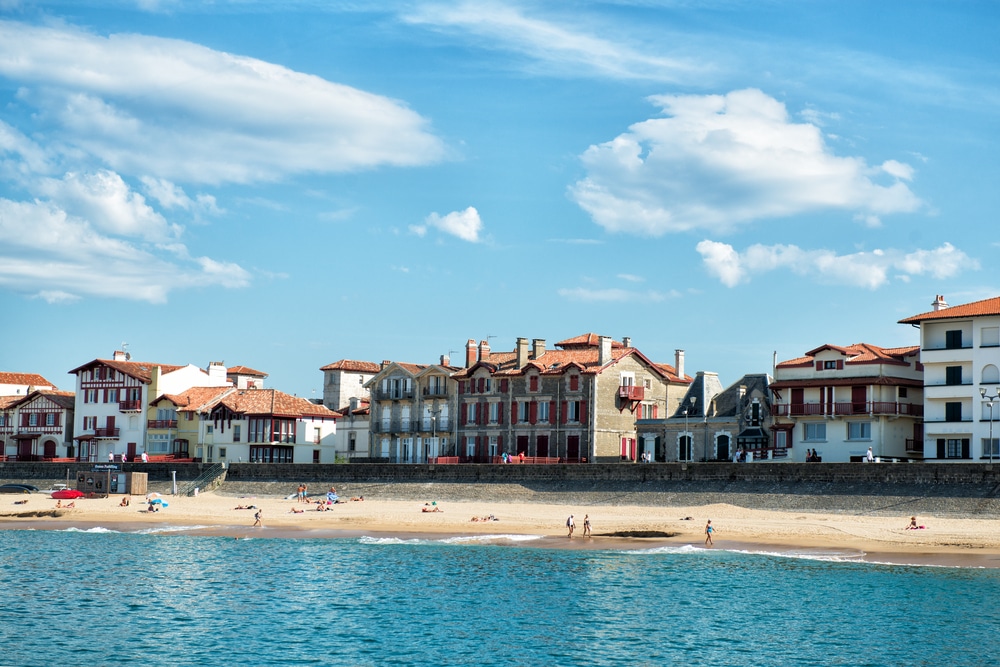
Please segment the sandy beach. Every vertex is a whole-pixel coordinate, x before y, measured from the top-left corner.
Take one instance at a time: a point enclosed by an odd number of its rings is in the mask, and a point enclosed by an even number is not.
[[[168,506],[155,513],[147,512],[143,496],[133,496],[129,506],[120,506],[122,496],[76,500],[74,508],[56,508],[57,501],[42,493],[0,496],[0,529],[56,529],[101,527],[125,531],[171,529],[245,537],[354,537],[362,535],[410,537],[516,535],[543,536],[532,544],[565,548],[645,548],[662,545],[704,547],[706,522],[711,519],[714,529],[714,548],[851,558],[879,562],[1000,568],[1000,520],[926,516],[917,516],[918,530],[907,529],[911,516],[864,516],[811,512],[750,509],[727,504],[657,507],[635,505],[516,502],[509,501],[405,500],[366,497],[364,501],[344,500],[321,512],[314,503],[301,503],[287,497],[204,493],[196,497],[163,495]],[[573,538],[567,538],[566,518],[573,514],[577,528]],[[584,517],[589,515],[594,538],[583,537]],[[257,509],[262,510],[263,527],[252,527]]]

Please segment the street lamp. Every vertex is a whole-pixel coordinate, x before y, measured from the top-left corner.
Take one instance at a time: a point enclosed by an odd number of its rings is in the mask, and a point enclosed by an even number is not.
[[[690,412],[693,408],[696,401],[696,396],[693,395],[689,397],[689,405],[685,406],[685,436],[687,439],[689,452],[688,461],[693,461],[693,439],[689,430],[688,420]]]
[[[992,465],[993,451],[992,424],[993,420],[992,413],[994,401],[1000,399],[1000,386],[995,388],[996,395],[986,395],[986,387],[980,387],[980,394],[982,398],[988,401],[989,409],[989,461]]]

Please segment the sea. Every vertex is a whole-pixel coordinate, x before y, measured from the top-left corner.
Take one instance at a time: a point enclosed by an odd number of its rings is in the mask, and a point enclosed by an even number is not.
[[[96,528],[60,530],[0,530],[0,664],[7,666],[198,666],[331,665],[357,666],[526,665],[720,665],[979,666],[1000,664],[1000,569],[871,563],[843,553],[756,553],[690,547],[558,548],[540,538],[520,535],[418,539],[360,537],[234,537],[166,529],[120,532]]]

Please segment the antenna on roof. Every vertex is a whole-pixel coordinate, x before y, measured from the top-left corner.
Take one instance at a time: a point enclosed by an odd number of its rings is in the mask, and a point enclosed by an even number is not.
[[[124,354],[125,360],[128,361],[132,358],[130,354],[127,350],[128,346],[127,342],[123,341],[121,345],[122,349],[122,351]]]
[[[499,336],[493,335],[489,335],[489,333],[486,337],[487,342],[488,344],[491,339],[498,337]]]

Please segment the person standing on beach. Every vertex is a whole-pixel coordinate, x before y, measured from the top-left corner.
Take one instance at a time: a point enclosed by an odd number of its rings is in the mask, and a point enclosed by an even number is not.
[[[708,520],[705,529],[706,538],[705,542],[706,546],[712,546],[714,543],[712,537],[714,531],[711,520]]]
[[[572,538],[575,527],[574,519],[573,515],[570,515],[567,520],[566,525],[568,529],[568,538]]]
[[[262,509],[258,509],[254,516],[255,520],[253,526],[256,527],[262,527]]]
[[[583,537],[592,537],[591,526],[589,519],[589,515],[585,515],[583,526]]]

